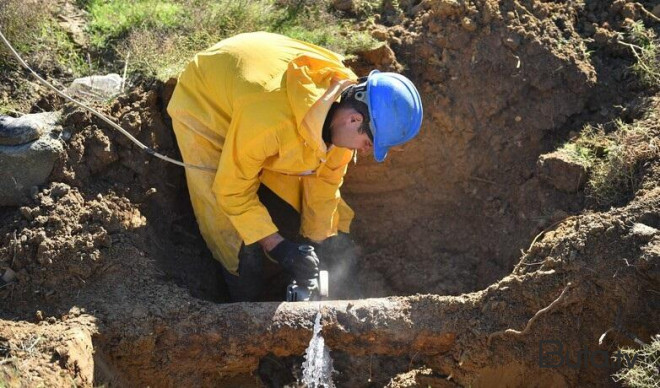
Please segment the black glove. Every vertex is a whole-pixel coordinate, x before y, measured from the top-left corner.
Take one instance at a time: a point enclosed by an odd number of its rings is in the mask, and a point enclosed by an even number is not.
[[[268,252],[269,256],[281,264],[285,270],[291,274],[298,284],[306,286],[309,285],[310,280],[314,279],[318,276],[319,268],[318,270],[319,261],[312,247],[308,245],[300,245],[287,240],[283,240],[274,248]]]

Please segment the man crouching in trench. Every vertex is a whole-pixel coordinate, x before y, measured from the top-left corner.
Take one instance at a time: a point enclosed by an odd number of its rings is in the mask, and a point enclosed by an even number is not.
[[[319,267],[329,267],[332,287],[333,266],[346,268],[349,263],[341,263],[342,255],[321,254],[321,263],[314,252],[299,249],[303,243],[319,246],[347,245],[336,240],[346,239],[353,212],[341,198],[339,188],[355,152],[373,149],[375,159],[382,163],[390,147],[404,143],[416,136],[423,120],[420,95],[410,80],[398,74],[373,71],[361,80],[343,64],[341,56],[323,48],[276,34],[257,32],[231,37],[196,55],[181,74],[168,107],[179,148],[185,163],[216,168],[216,173],[188,168],[186,174],[190,198],[201,233],[214,257],[222,263],[224,276],[232,301],[263,301],[264,294],[273,295],[274,287],[284,297],[286,285],[291,279],[303,282],[318,275]]]

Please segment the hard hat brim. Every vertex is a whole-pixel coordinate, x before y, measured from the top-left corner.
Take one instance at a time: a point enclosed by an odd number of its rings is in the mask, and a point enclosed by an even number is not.
[[[380,147],[375,144],[374,145],[374,152],[373,152],[375,160],[380,163],[384,161],[387,155],[388,151],[388,147]]]

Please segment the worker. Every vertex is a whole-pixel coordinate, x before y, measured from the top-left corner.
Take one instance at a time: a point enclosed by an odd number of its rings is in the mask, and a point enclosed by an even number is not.
[[[342,56],[323,48],[273,33],[256,32],[241,34],[227,39],[196,55],[180,75],[168,107],[177,141],[184,163],[216,168],[214,172],[186,168],[187,184],[194,212],[202,235],[214,257],[222,263],[224,277],[232,301],[257,301],[266,293],[270,266],[282,270],[285,276],[275,273],[285,284],[289,278],[300,281],[316,276],[320,263],[315,253],[298,249],[304,241],[321,244],[339,233],[347,233],[354,213],[340,196],[340,188],[349,163],[358,151],[372,150],[378,163],[384,160],[390,147],[406,142],[418,134],[422,119],[422,107],[419,94],[412,83],[402,75],[374,70],[361,80],[342,63]]]

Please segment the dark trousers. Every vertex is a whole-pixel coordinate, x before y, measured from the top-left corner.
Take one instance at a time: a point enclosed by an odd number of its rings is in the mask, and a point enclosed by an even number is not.
[[[232,302],[278,300],[284,299],[287,285],[290,281],[289,276],[283,271],[279,265],[266,257],[259,243],[255,243],[248,245],[242,244],[238,254],[239,261],[238,276],[231,274],[223,268],[223,275],[229,291],[230,297]],[[288,240],[298,240],[300,227],[300,214],[289,204],[264,185],[260,185],[257,192],[260,202],[265,206],[278,230],[278,233]]]
[[[267,257],[258,243],[247,245],[242,244],[239,253],[238,276],[231,274],[223,268],[223,274],[232,302],[255,301],[280,301],[285,299],[286,288],[291,280],[290,276],[277,264]],[[359,298],[359,285],[354,280],[358,250],[347,234],[341,233],[337,236],[331,237],[319,246],[315,246],[320,262],[320,269],[330,271],[330,295],[331,299]],[[257,193],[260,201],[267,209],[280,235],[287,239],[301,243],[307,243],[299,234],[300,228],[300,213],[264,185],[260,185]]]

